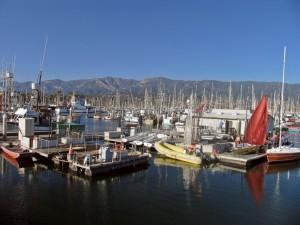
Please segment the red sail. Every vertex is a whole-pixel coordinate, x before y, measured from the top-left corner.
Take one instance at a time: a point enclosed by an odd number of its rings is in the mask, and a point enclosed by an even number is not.
[[[253,113],[247,127],[245,134],[244,142],[247,143],[257,145],[262,145],[265,143],[266,139],[267,126],[268,122],[267,101],[267,97],[263,96],[260,102]]]

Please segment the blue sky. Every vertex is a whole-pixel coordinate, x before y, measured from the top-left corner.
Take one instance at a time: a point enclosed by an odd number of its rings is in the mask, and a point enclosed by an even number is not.
[[[281,78],[283,46],[287,44],[287,81],[291,83],[300,83],[300,64],[298,60],[300,53],[300,1],[295,0],[163,0],[20,0],[0,0],[0,60],[8,61],[16,55],[16,68],[15,73],[16,81],[35,80],[38,72],[45,36],[48,35],[48,48],[44,68],[44,79],[60,78],[65,80],[91,78],[103,76],[119,76],[137,79],[156,76],[164,76],[175,79],[201,80],[205,79],[228,80],[248,80],[279,81]]]

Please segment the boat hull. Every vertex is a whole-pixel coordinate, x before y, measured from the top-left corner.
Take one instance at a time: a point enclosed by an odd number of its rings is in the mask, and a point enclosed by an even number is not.
[[[3,152],[4,153],[8,156],[13,159],[22,159],[29,158],[33,156],[33,153],[29,152],[25,152],[21,149],[16,150],[15,148],[8,148],[4,146],[1,146],[1,148]]]
[[[180,152],[178,150],[178,146],[159,142],[156,142],[155,145],[155,149],[160,153],[170,158],[183,161],[186,162],[199,165],[202,163],[202,159],[200,157],[192,155],[187,154],[183,152]],[[174,149],[173,150],[173,145],[174,147]],[[183,147],[182,150],[183,151]],[[176,150],[174,150],[175,148]]]
[[[300,160],[300,152],[295,152],[297,153],[267,153],[267,159],[269,163],[284,162],[299,160]]]
[[[145,153],[145,154],[133,157],[129,157],[129,158],[118,161],[116,161],[105,163],[100,163],[88,166],[84,166],[84,165],[73,162],[70,167],[71,169],[72,170],[76,172],[80,172],[87,176],[94,176],[120,171],[118,170],[133,168],[141,166],[145,166],[148,165],[151,155],[147,153]]]

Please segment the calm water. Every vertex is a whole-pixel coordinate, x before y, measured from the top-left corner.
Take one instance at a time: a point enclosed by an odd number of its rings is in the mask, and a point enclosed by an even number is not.
[[[245,171],[237,171],[217,165],[212,165],[208,168],[201,168],[163,158],[153,157],[149,167],[130,173],[117,174],[112,177],[89,179],[77,176],[43,164],[36,163],[22,169],[16,162],[0,157],[0,224],[31,224],[121,224],[231,224],[299,224],[300,189],[300,163],[291,163],[271,167],[266,164],[261,164],[246,173]]]

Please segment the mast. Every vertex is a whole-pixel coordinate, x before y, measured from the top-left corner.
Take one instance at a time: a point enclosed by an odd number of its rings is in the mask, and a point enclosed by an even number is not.
[[[255,108],[256,103],[255,96],[254,86],[252,82],[252,91],[251,95],[252,93],[251,104],[251,109],[254,110]]]
[[[212,80],[211,87],[210,100],[209,104],[209,108],[212,109],[213,107],[213,98],[214,98],[213,94],[214,88],[213,82]]]
[[[282,144],[282,136],[281,138],[282,132],[282,125],[283,109],[284,93],[284,89],[285,75],[285,71],[286,55],[286,46],[284,46],[284,52],[283,63],[282,80],[281,96],[280,113],[280,117],[279,121],[280,125],[279,142],[279,148],[281,148]]]
[[[228,102],[228,108],[231,109],[231,104],[232,98],[231,94],[232,96],[232,92],[231,79],[230,82],[229,87]]]
[[[241,82],[240,91],[240,95],[239,108],[242,109],[243,107],[243,86]]]

